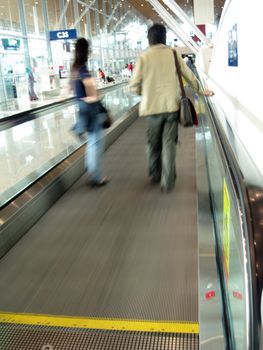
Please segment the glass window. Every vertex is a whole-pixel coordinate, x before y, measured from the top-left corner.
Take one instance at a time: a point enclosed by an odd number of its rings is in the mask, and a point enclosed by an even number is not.
[[[33,34],[39,36],[40,34],[44,35],[45,31],[44,20],[43,18],[42,7],[41,1],[29,0],[25,0],[27,1],[24,1],[25,12],[25,16],[27,27],[28,34]]]
[[[59,0],[46,0],[47,4],[48,19],[49,25],[49,30],[58,30],[62,28],[63,27],[59,27],[60,13]]]
[[[96,34],[96,30],[95,26],[96,28],[95,21],[95,15],[94,10],[91,9],[90,12],[90,20],[91,26],[92,36],[95,36]]]
[[[80,17],[79,23],[80,33],[79,31],[78,36],[84,37],[86,38],[88,37],[86,27],[86,15],[83,15],[84,12],[85,14],[86,8],[87,7],[82,4],[78,4],[79,19]]]
[[[62,29],[75,28],[74,12],[74,8],[73,1],[72,1],[67,4],[64,5],[67,6],[65,14],[66,22],[66,28],[64,28]]]
[[[0,7],[0,28],[5,30],[20,31],[20,21],[19,16],[18,5],[17,0],[1,0]]]

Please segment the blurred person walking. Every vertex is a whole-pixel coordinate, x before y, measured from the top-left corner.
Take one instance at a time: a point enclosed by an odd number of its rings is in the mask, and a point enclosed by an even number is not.
[[[98,71],[99,78],[105,83],[106,81],[105,73],[103,72],[101,68],[99,68]]]
[[[71,83],[77,99],[79,107],[79,120],[75,129],[78,133],[88,131],[88,137],[85,155],[85,166],[88,177],[88,184],[92,187],[99,187],[108,184],[108,179],[102,176],[102,157],[104,149],[104,135],[103,124],[105,120],[105,114],[102,110],[102,106],[99,99],[96,85],[96,81],[94,77],[92,77],[86,66],[88,60],[89,48],[89,42],[84,38],[79,38],[76,43],[75,48],[75,55],[73,64],[71,70]]]
[[[31,69],[27,67],[26,69],[26,73],[28,78],[28,90],[30,101],[37,100],[38,100],[38,98],[36,94],[34,89],[35,79]]]
[[[176,165],[175,161],[176,153],[176,145],[178,137],[179,104],[181,93],[175,65],[173,49],[166,45],[166,28],[161,24],[154,24],[148,31],[149,48],[139,57],[136,63],[132,78],[130,82],[130,91],[142,96],[139,109],[140,117],[147,117],[147,148],[148,170],[150,176],[153,183],[160,183],[163,192],[169,192],[174,186],[176,175]],[[195,76],[183,60],[180,54],[177,55],[180,66],[182,75],[196,93],[207,96],[213,95],[213,92],[209,90],[204,91]]]
[[[132,76],[134,66],[133,68],[133,66],[132,62],[130,62],[127,67],[128,71],[129,71],[129,75]]]
[[[53,66],[49,67],[49,76],[50,84],[50,88],[53,89],[55,88],[54,84],[55,80],[55,73],[53,67],[51,67]]]
[[[121,75],[122,73],[122,79],[126,79],[130,77],[130,74],[128,68],[128,64],[125,64],[125,66],[122,70]]]

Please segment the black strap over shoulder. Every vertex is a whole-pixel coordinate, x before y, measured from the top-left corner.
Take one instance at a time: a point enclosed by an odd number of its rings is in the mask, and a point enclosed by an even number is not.
[[[176,51],[177,50],[173,50],[174,59],[177,73],[180,85],[181,91],[181,93],[182,97],[186,97],[185,89],[184,88],[182,78],[181,70],[178,59]]]

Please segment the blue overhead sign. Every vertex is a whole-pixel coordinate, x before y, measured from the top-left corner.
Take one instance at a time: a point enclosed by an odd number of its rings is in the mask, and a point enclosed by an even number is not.
[[[52,31],[50,31],[50,40],[64,40],[73,39],[77,38],[77,33],[76,29],[67,29],[69,30]]]

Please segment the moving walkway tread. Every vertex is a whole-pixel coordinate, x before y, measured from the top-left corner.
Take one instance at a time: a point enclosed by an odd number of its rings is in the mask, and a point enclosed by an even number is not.
[[[105,155],[105,171],[111,178],[111,182],[104,188],[92,190],[85,186],[85,177],[81,178],[38,222],[0,262],[0,308],[3,312],[59,315],[122,319],[183,322],[191,324],[198,322],[197,220],[195,170],[195,149],[194,130],[181,130],[181,141],[184,147],[178,147],[177,166],[178,177],[174,191],[168,194],[162,194],[159,187],[151,185],[146,177],[147,172],[145,157],[145,129],[144,120],[137,120],[109,149]],[[106,331],[101,333],[112,339],[125,336],[136,339],[140,333],[111,333]],[[159,339],[179,336],[182,340],[188,335],[163,335]],[[189,340],[196,344],[197,335],[189,335]],[[16,326],[23,334],[23,326]],[[178,349],[191,349],[191,347],[178,347]],[[1,329],[8,326],[3,323]],[[77,332],[69,329],[65,332]],[[147,339],[151,335],[144,333]],[[170,349],[166,346],[159,349]]]
[[[55,329],[51,327],[16,325],[2,324],[0,330],[0,337],[3,350],[34,350],[38,349],[45,350],[85,350],[89,349],[96,350],[141,350],[172,350],[176,349],[191,350],[199,349],[199,338],[198,334],[143,332],[115,331],[111,330],[91,330],[59,328]]]

